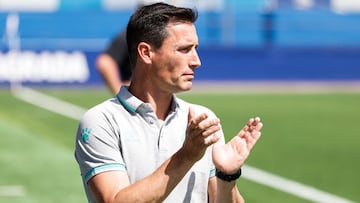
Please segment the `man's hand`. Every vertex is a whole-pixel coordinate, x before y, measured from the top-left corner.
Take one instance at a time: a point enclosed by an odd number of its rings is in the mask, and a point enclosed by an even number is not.
[[[205,113],[195,117],[194,109],[190,106],[188,117],[188,124],[186,132],[186,136],[184,144],[182,150],[186,156],[187,160],[197,161],[202,158],[208,146],[209,146],[217,142],[221,138],[216,132],[220,130],[221,128],[220,122],[218,118],[208,118],[208,115]]]
[[[260,121],[259,117],[251,118],[241,131],[226,144],[223,145],[219,143],[215,144],[213,150],[213,160],[216,168],[227,174],[234,174],[242,166],[249,155],[250,152],[260,137],[261,133],[260,131],[264,125]]]

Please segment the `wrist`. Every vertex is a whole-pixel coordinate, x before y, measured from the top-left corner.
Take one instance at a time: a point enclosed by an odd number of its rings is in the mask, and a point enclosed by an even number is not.
[[[241,172],[241,167],[236,173],[232,174],[227,174],[217,169],[216,170],[216,174],[215,174],[217,178],[221,179],[221,180],[229,182],[237,180],[241,175],[242,171]]]

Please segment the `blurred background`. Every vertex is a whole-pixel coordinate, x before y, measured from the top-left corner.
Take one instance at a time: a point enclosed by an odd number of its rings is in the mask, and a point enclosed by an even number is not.
[[[263,137],[249,159],[243,175],[237,184],[248,202],[271,203],[287,202],[298,203],[314,202],[337,203],[359,202],[360,170],[359,154],[360,132],[357,126],[360,120],[360,0],[168,0],[167,3],[196,8],[200,14],[196,23],[200,44],[198,49],[202,64],[197,73],[193,92],[178,95],[189,101],[205,105],[214,110],[220,118],[227,139],[234,135],[248,118],[257,115],[262,117],[264,124]],[[131,14],[138,4],[157,2],[152,0],[0,0],[0,203],[73,203],[86,202],[78,167],[73,157],[74,139],[79,119],[88,108],[112,96],[95,67],[95,59],[110,43],[117,34],[124,29]]]
[[[168,3],[197,8],[199,15],[197,25],[200,42],[199,52],[204,68],[199,69],[197,80],[232,80],[239,81],[269,80],[346,81],[360,79],[360,6],[359,1],[352,0],[209,0],[169,0]],[[19,81],[27,83],[74,84],[103,84],[94,67],[94,60],[98,53],[104,50],[117,33],[123,30],[131,13],[139,3],[146,3],[154,1],[82,0],[75,1],[69,0],[33,0],[29,1],[19,0],[1,0],[0,5],[0,36],[2,34],[0,62],[0,84],[5,85],[12,81]],[[43,67],[51,64],[55,68]],[[15,50],[22,50],[17,54]],[[73,64],[71,68],[66,64]]]

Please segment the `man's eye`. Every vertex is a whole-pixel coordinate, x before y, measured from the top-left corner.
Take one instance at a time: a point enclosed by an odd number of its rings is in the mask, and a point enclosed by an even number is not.
[[[186,48],[181,48],[179,51],[183,53],[187,53],[191,51],[191,47],[184,47]]]

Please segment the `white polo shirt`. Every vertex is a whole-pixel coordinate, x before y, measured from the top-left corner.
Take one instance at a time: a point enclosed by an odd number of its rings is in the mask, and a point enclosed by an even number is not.
[[[178,98],[174,95],[170,113],[161,125],[157,118],[149,103],[144,103],[129,92],[126,86],[122,86],[120,91],[115,97],[104,102],[94,107],[87,111],[81,120],[77,133],[76,139],[75,156],[80,168],[84,186],[89,202],[95,202],[87,185],[88,180],[97,174],[107,171],[117,170],[125,172],[128,174],[131,184],[136,182],[151,174],[154,171],[166,160],[182,147],[184,141],[187,124],[189,106],[192,105],[196,115],[206,112],[210,117],[215,117],[214,113],[206,107],[190,104]],[[202,159],[197,162],[189,171],[182,180],[170,194],[164,202],[194,202],[198,203],[203,202],[207,202],[207,191],[209,178],[215,175],[215,168],[212,161],[212,147],[209,147]]]

